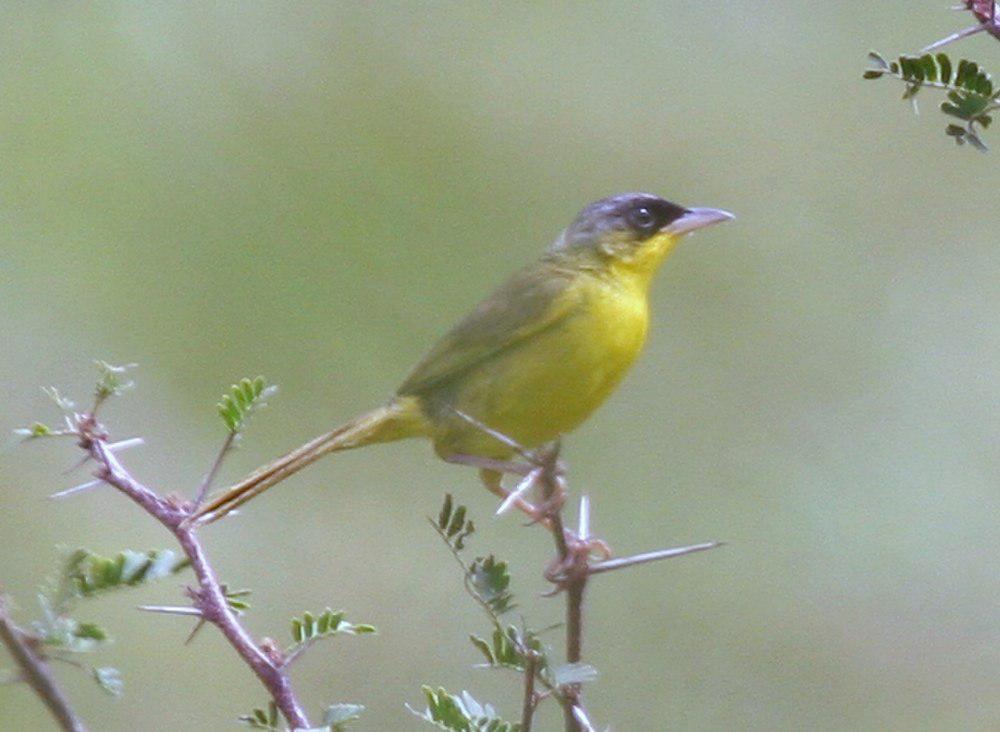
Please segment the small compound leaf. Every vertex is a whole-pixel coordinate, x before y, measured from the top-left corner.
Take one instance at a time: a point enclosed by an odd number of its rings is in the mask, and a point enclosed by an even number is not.
[[[80,548],[71,554],[64,565],[62,583],[65,593],[72,597],[86,598],[105,591],[133,586],[175,574],[189,566],[189,561],[172,550],[153,550],[146,552],[124,551],[113,557],[103,557]]]
[[[303,613],[302,617],[292,618],[291,623],[291,634],[293,641],[293,645],[286,649],[286,657],[298,654],[308,645],[318,640],[339,635],[361,635],[377,633],[377,629],[373,626],[368,624],[355,624],[344,620],[344,612],[327,608],[317,616],[309,612]]]
[[[258,376],[253,379],[244,378],[231,386],[229,392],[223,395],[217,406],[217,411],[229,431],[233,434],[238,434],[245,428],[247,421],[253,412],[266,406],[266,401],[276,390],[275,386],[268,386],[264,377]]]
[[[96,401],[100,403],[113,396],[119,396],[135,384],[127,375],[129,371],[137,367],[137,364],[133,363],[120,366],[113,365],[101,360],[94,360],[100,373],[94,392]]]
[[[422,690],[427,701],[427,706],[423,712],[419,712],[411,707],[407,707],[415,716],[430,723],[439,729],[454,732],[473,732],[477,731],[500,732],[518,732],[521,728],[519,723],[506,722],[498,716],[493,707],[488,704],[480,704],[469,693],[464,691],[459,695],[449,694],[445,689],[423,686]]]
[[[258,708],[254,708],[250,714],[241,716],[237,719],[243,724],[254,729],[267,730],[270,732],[280,732],[279,724],[278,709],[274,701],[270,701],[266,709]]]
[[[111,667],[95,667],[91,669],[92,676],[99,687],[111,696],[118,697],[122,695],[124,688],[124,682],[119,671],[115,668]]]
[[[597,669],[588,664],[582,663],[569,663],[553,667],[550,672],[553,685],[560,686],[585,683],[595,680],[598,675]]]
[[[496,559],[492,554],[484,558],[477,558],[468,569],[467,581],[474,594],[497,615],[501,615],[516,607],[513,603],[513,594],[509,591],[510,577],[506,563]]]
[[[340,703],[329,706],[324,714],[323,720],[323,724],[333,732],[341,732],[346,729],[346,723],[357,720],[365,710],[365,706],[358,704]]]

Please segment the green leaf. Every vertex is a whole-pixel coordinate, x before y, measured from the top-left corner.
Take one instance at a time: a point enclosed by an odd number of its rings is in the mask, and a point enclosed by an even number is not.
[[[42,437],[52,436],[56,434],[49,426],[39,422],[36,422],[25,428],[18,428],[13,430],[14,434],[27,439],[32,439]]]
[[[934,57],[930,54],[925,54],[918,59],[917,63],[925,80],[933,82],[938,80],[938,66]]]
[[[574,684],[579,684],[589,682],[595,680],[598,675],[597,669],[588,664],[582,663],[570,663],[553,667],[550,672],[553,685],[559,687]]]
[[[341,732],[346,729],[346,723],[352,721],[359,719],[361,714],[365,711],[365,706],[358,704],[340,703],[329,706],[324,714],[323,723],[332,732]]]
[[[454,551],[461,551],[465,546],[465,540],[475,532],[475,526],[472,520],[466,520],[467,510],[464,505],[455,506],[451,494],[446,494],[437,522],[432,522],[446,544]]]
[[[95,387],[95,398],[98,404],[113,396],[118,396],[134,385],[133,381],[127,378],[127,373],[138,366],[134,363],[121,366],[116,366],[100,360],[94,360],[101,373]]]
[[[94,623],[83,623],[70,616],[54,612],[45,599],[41,598],[45,618],[32,624],[34,634],[38,641],[48,647],[71,653],[86,653],[94,651],[97,647],[108,640],[106,632]]]
[[[71,554],[64,566],[62,588],[67,597],[89,597],[105,591],[134,586],[178,573],[189,565],[189,561],[171,550],[140,552],[126,550],[111,558],[103,557],[80,548]]]
[[[240,716],[237,720],[246,725],[255,729],[267,730],[271,732],[280,732],[279,723],[279,714],[276,702],[270,701],[266,709],[254,708],[249,715]]]
[[[939,66],[939,78],[942,83],[949,84],[951,81],[952,66],[951,61],[947,54],[943,53],[938,53],[936,57],[938,68]]]
[[[423,712],[419,712],[408,706],[409,710],[416,716],[440,729],[452,732],[518,732],[521,728],[520,724],[507,722],[499,717],[491,705],[478,703],[468,692],[464,691],[459,695],[451,695],[443,688],[436,689],[424,685],[422,689],[427,701],[427,707]]]
[[[119,671],[115,668],[111,667],[93,667],[91,670],[92,676],[101,689],[110,695],[117,697],[122,695],[124,688],[124,682]]]
[[[863,71],[863,79],[877,79],[882,77],[885,72],[880,70],[870,70]]]
[[[237,434],[243,430],[250,415],[255,411],[266,406],[266,400],[276,391],[276,387],[267,385],[264,377],[258,376],[253,379],[245,378],[230,387],[229,392],[223,395],[217,406],[217,411],[228,429],[232,434]]]
[[[526,665],[525,653],[532,650],[536,655],[536,668],[543,669],[548,663],[541,642],[532,631],[522,632],[514,626],[509,626],[505,629],[495,628],[490,641],[475,635],[470,635],[470,641],[486,659],[486,666],[496,668],[506,668],[522,672]]]
[[[453,507],[453,499],[451,493],[446,493],[442,507],[439,513],[439,517],[437,526],[441,531],[445,531],[449,525]]]
[[[476,559],[469,568],[467,576],[467,581],[474,594],[497,615],[501,615],[516,607],[513,603],[513,594],[509,591],[510,577],[506,562],[497,560],[492,554],[484,558],[482,557]]]
[[[869,59],[876,68],[884,72],[890,70],[889,63],[878,53],[874,51],[870,51],[868,55]]]
[[[108,635],[102,628],[93,623],[80,622],[74,630],[74,634],[77,638],[94,640],[100,642],[108,640]]]
[[[301,618],[292,618],[291,623],[291,633],[294,644],[286,650],[286,656],[290,656],[298,653],[308,645],[318,640],[339,635],[356,635],[371,634],[376,632],[376,627],[366,624],[354,624],[343,620],[344,612],[327,608],[317,616],[309,612],[305,612]]]

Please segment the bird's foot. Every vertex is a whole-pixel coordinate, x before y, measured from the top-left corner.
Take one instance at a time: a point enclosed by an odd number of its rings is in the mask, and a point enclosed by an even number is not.
[[[591,559],[606,560],[612,556],[612,551],[609,545],[602,540],[590,537],[586,538],[581,538],[571,531],[565,530],[565,536],[567,551],[565,557],[558,557],[551,562],[544,571],[545,578],[556,586],[550,594],[556,594],[564,589],[568,581],[575,577],[588,572]]]

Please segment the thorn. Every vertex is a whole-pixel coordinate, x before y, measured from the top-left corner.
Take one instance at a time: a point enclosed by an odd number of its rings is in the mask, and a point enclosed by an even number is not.
[[[183,645],[189,645],[193,641],[195,637],[205,624],[207,622],[202,616],[198,621],[185,641]]]
[[[140,446],[145,444],[144,438],[140,437],[136,437],[105,445],[106,449],[111,452],[118,452],[126,450],[136,446]]]
[[[77,493],[82,492],[101,485],[104,481],[99,479],[93,480],[47,496],[49,500],[58,500],[69,497]]]
[[[77,470],[85,465],[91,458],[90,454],[85,454],[82,458],[65,470],[62,474],[67,475]]]
[[[168,606],[146,605],[141,605],[136,608],[141,611],[156,613],[184,616],[194,616],[202,618],[203,614],[199,609],[187,606]]]
[[[536,468],[529,472],[507,496],[495,512],[495,516],[499,516],[507,512],[513,505],[517,503],[526,492],[534,486],[535,482],[541,474],[541,469]]]
[[[574,718],[582,725],[584,732],[596,732],[596,731],[589,719],[584,709],[578,705],[574,705],[572,711]]]
[[[588,540],[590,536],[590,501],[588,496],[584,495],[580,498],[578,538],[584,541]]]
[[[986,22],[978,25],[972,26],[952,34],[933,43],[922,49],[921,53],[927,53],[938,48],[988,29],[989,26]]]
[[[591,575],[637,565],[691,554],[723,546],[723,542],[716,542],[712,541],[686,546],[666,549],[639,554],[627,557],[606,560],[590,565],[588,573]]]

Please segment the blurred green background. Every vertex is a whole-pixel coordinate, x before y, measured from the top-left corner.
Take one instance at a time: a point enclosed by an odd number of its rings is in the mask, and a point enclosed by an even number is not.
[[[37,387],[52,383],[82,397],[93,380],[92,358],[139,363],[138,387],[104,415],[118,438],[143,435],[149,444],[126,455],[137,476],[166,490],[192,491],[224,435],[213,404],[232,380],[261,372],[282,387],[223,473],[226,481],[387,397],[425,347],[508,272],[536,255],[585,203],[621,190],[649,190],[686,204],[730,208],[739,220],[687,240],[658,277],[650,346],[618,394],[566,444],[573,489],[593,496],[595,528],[620,554],[708,538],[728,541],[725,549],[594,581],[585,654],[602,674],[587,694],[594,720],[617,730],[986,730],[1000,726],[1000,592],[997,471],[1000,256],[995,218],[1000,156],[953,149],[930,94],[915,118],[892,82],[861,82],[866,51],[910,52],[972,21],[937,2],[782,2],[339,4],[7,4],[0,12],[0,328],[0,392],[5,430],[55,414]],[[467,689],[516,716],[516,681],[477,669],[465,634],[486,628],[424,516],[436,511],[444,491],[458,493],[483,528],[473,547],[510,559],[522,610],[536,627],[560,620],[562,601],[539,598],[550,542],[512,517],[490,521],[494,503],[468,471],[437,462],[424,442],[374,447],[322,462],[203,535],[225,582],[254,588],[251,632],[285,638],[289,616],[331,605],[381,629],[377,638],[343,639],[318,647],[294,673],[312,713],[335,700],[368,705],[360,730],[418,729],[402,703],[421,705],[420,683]],[[81,673],[59,669],[68,693],[94,730],[220,729],[266,699],[261,688],[213,631],[184,646],[190,622],[135,613],[135,603],[177,601],[177,581],[86,603],[80,614],[110,627],[118,641],[97,662],[122,668],[126,696],[110,702]],[[18,601],[18,619],[35,615],[34,590],[56,563],[55,544],[101,551],[170,546],[167,535],[108,488],[55,504],[44,497],[87,477],[61,474],[78,457],[68,444],[34,443],[1,454],[0,582]],[[45,729],[52,723],[25,687],[0,688],[0,729]],[[996,41],[980,36],[953,50],[989,65],[998,58]],[[560,728],[550,709],[541,728]]]

